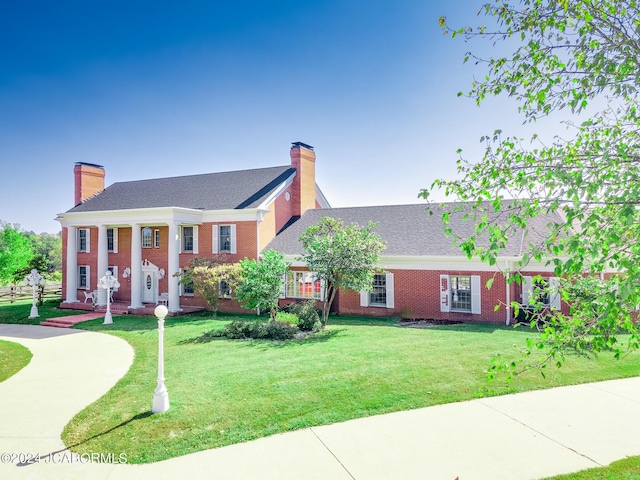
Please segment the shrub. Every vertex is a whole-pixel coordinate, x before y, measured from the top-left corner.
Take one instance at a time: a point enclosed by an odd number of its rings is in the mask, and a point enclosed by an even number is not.
[[[298,317],[298,321],[297,325],[300,330],[307,331],[319,330],[322,326],[318,312],[315,307],[315,300],[309,300],[304,302],[291,305],[290,310],[292,313]]]
[[[297,327],[288,323],[284,322],[276,321],[270,321],[262,325],[264,326],[262,338],[274,340],[283,340],[292,339],[299,331]]]
[[[298,316],[292,313],[288,313],[282,311],[277,313],[276,317],[276,321],[287,323],[291,325],[298,325],[299,320]]]
[[[266,322],[234,320],[222,330],[211,336],[220,336],[232,339],[259,339],[282,340],[292,339],[299,331],[297,327],[288,323],[279,321],[272,321]]]

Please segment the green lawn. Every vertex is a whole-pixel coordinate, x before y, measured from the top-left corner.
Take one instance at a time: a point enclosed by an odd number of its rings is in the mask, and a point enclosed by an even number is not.
[[[84,311],[68,310],[60,310],[58,307],[61,301],[60,299],[50,299],[44,301],[42,306],[38,306],[39,317],[32,319],[28,318],[31,311],[32,300],[22,300],[12,303],[4,303],[0,304],[0,323],[5,324],[13,324],[38,325],[47,318],[50,318],[88,313]]]
[[[29,349],[17,343],[1,340],[0,341],[0,382],[7,380],[9,378],[18,372],[28,364],[32,358],[32,354]]]
[[[584,470],[576,473],[551,477],[543,480],[640,480],[640,456],[636,456],[611,463],[609,466]]]
[[[527,372],[510,384],[487,382],[486,370],[496,352],[509,352],[513,344],[522,345],[531,331],[484,325],[463,325],[416,329],[396,327],[391,320],[332,318],[326,331],[305,340],[292,342],[242,341],[207,337],[203,334],[226,324],[232,317],[208,318],[201,316],[168,318],[165,332],[165,373],[171,408],[165,414],[151,415],[150,411],[157,374],[157,322],[153,317],[114,317],[114,325],[106,326],[98,320],[78,324],[77,328],[108,332],[126,340],[136,349],[133,367],[110,392],[76,416],[65,428],[63,439],[75,452],[125,451],[129,461],[141,463],[154,461],[287,431],[372,415],[513,392],[637,375],[640,368],[640,354],[635,353],[619,362],[606,355],[594,361],[573,356],[561,369],[549,369],[546,379],[535,372]]]

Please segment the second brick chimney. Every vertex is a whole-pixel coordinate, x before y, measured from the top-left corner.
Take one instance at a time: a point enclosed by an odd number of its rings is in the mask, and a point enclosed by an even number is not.
[[[295,216],[301,215],[308,209],[314,209],[316,205],[315,166],[315,153],[312,146],[299,142],[293,142],[290,150],[291,166],[296,169],[296,174],[291,188],[294,201],[291,214]]]
[[[74,165],[74,195],[75,207],[90,197],[103,190],[105,185],[105,172],[103,166],[87,163],[79,162]]]

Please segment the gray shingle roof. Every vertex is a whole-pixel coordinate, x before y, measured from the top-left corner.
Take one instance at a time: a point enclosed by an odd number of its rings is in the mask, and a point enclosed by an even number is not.
[[[354,223],[365,226],[369,221],[379,224],[374,230],[386,241],[386,249],[382,252],[382,256],[464,256],[458,246],[453,246],[453,237],[447,237],[442,231],[442,214],[456,204],[430,205],[434,212],[431,216],[425,203],[412,205],[400,205],[322,209],[308,210],[300,218],[278,234],[274,240],[268,244],[265,250],[274,249],[289,255],[300,255],[304,252],[299,238],[306,228],[316,223],[326,216],[341,219],[345,224]],[[546,225],[551,221],[560,221],[559,217],[538,217],[529,221],[526,242],[539,240],[546,230]],[[452,214],[450,225],[455,233],[463,237],[470,235],[474,229],[474,221],[462,221],[462,214]],[[523,231],[518,231],[510,240],[503,254],[516,256],[521,254]]]
[[[296,171],[290,165],[266,168],[154,179],[114,183],[98,194],[88,199],[81,204],[69,210],[69,212],[84,212],[163,207],[180,207],[203,210],[256,208],[281,184]]]

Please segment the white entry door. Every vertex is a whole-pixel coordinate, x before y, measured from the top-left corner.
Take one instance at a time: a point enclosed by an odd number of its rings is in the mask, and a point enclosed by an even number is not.
[[[157,272],[147,271],[143,271],[143,303],[157,303]]]

